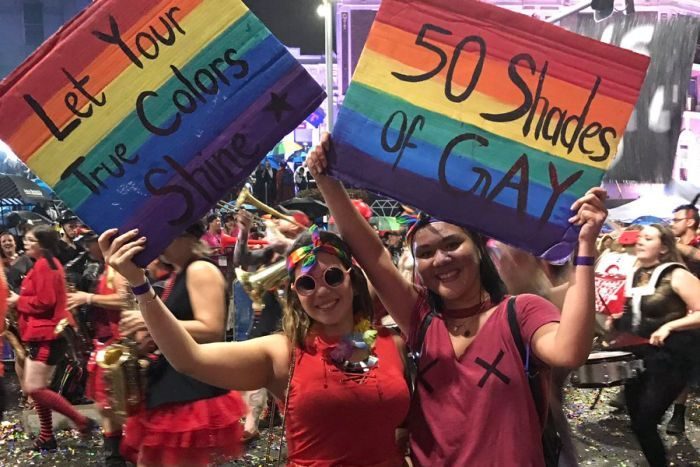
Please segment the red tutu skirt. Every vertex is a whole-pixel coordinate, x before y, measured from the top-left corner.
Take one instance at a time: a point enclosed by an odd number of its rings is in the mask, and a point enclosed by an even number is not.
[[[246,406],[238,392],[233,391],[221,396],[192,402],[169,404],[152,409],[145,409],[138,414],[127,419],[120,451],[125,459],[135,464],[139,461],[146,464],[202,466],[214,463],[224,462],[241,456],[243,449],[242,437],[243,429],[240,419],[246,412]]]

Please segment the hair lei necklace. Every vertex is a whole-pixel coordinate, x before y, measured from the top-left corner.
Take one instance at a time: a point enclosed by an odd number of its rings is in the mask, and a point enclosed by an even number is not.
[[[324,350],[323,359],[335,365],[345,372],[356,373],[366,373],[378,363],[378,358],[373,353],[377,337],[377,330],[373,329],[369,321],[365,319],[357,323],[352,333],[343,337],[337,344],[330,346]]]

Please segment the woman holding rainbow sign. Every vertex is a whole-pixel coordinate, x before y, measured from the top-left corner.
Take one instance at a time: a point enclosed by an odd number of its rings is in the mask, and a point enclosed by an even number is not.
[[[539,466],[545,464],[540,421],[508,315],[514,315],[527,351],[530,371],[547,372],[550,367],[574,367],[584,363],[591,349],[594,320],[594,292],[593,261],[598,234],[607,214],[603,202],[606,193],[600,188],[593,188],[573,205],[571,223],[580,226],[578,252],[574,262],[576,268],[561,312],[548,301],[533,295],[519,295],[510,300],[506,297],[505,288],[486,250],[482,236],[464,228],[427,217],[422,218],[408,231],[407,240],[415,258],[415,282],[408,281],[401,276],[377,236],[355,210],[341,183],[325,175],[331,138],[325,134],[321,143],[310,155],[307,162],[343,237],[353,250],[384,305],[408,339],[409,348],[420,351],[417,376],[417,396],[413,400],[408,422],[412,460],[417,465],[504,465]]]

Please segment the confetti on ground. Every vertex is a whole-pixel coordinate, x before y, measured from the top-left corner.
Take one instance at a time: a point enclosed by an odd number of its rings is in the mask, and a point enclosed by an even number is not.
[[[565,412],[571,426],[581,465],[601,467],[634,467],[646,465],[629,426],[629,420],[625,413],[609,405],[620,391],[616,388],[606,389],[595,407],[591,410],[597,391],[567,388],[565,392],[566,399]],[[31,450],[32,440],[24,432],[20,423],[21,411],[14,400],[9,400],[10,408],[0,426],[0,465],[4,467],[42,466],[51,467],[89,467],[102,465],[102,439],[96,434],[86,442],[81,440],[75,430],[58,431],[57,436],[59,451],[41,454]],[[668,450],[670,465],[679,467],[700,466],[700,399],[696,390],[690,397],[686,419],[686,435],[678,437],[665,435],[665,420],[659,428]],[[274,464],[265,461],[268,441],[268,430],[261,430],[261,437],[249,443],[246,454],[241,459],[225,464],[226,467],[240,466],[259,467]],[[272,458],[277,459],[281,428],[275,427],[272,448]],[[9,374],[6,380],[8,394],[20,394],[13,375]]]

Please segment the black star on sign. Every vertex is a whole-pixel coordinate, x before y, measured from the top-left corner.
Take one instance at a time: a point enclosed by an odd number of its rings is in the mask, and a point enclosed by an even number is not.
[[[295,109],[287,102],[287,93],[279,94],[279,95],[273,92],[272,91],[270,99],[270,103],[262,109],[265,111],[274,112],[276,122],[279,123],[282,119],[282,113],[287,111],[291,111]]]

